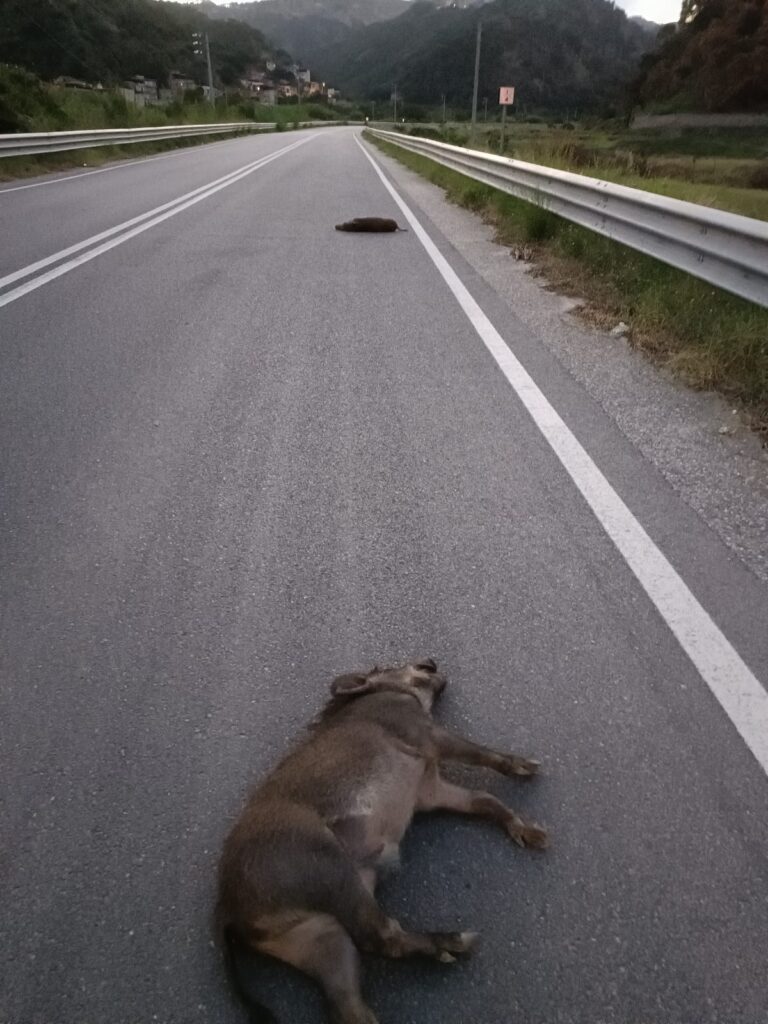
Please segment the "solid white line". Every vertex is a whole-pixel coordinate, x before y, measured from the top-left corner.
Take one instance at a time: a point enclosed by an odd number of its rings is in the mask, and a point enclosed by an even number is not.
[[[0,308],[106,252],[247,176],[274,160],[311,140],[314,136],[308,136],[255,162],[167,203],[17,271],[0,279],[0,288],[16,281],[84,249],[88,250],[80,256],[68,261],[12,290],[0,295]],[[110,241],[94,244],[115,235]]]
[[[371,155],[358,140],[358,144],[401,211],[471,323],[599,521],[764,771],[768,774],[768,693],[652,540],[510,349],[406,204],[393,187]]]

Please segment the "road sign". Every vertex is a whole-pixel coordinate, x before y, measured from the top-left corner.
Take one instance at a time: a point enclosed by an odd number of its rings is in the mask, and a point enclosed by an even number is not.
[[[514,104],[515,92],[515,87],[500,87],[499,104],[505,106]]]

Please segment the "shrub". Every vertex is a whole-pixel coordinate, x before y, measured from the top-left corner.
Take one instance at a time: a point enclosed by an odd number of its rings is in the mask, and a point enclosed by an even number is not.
[[[764,161],[754,169],[749,176],[748,183],[750,188],[757,189],[768,189],[768,161]]]

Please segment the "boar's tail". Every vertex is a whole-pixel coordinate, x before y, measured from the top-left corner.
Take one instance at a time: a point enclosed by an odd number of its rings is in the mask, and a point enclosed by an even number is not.
[[[255,1001],[244,982],[243,972],[242,953],[249,948],[235,926],[230,924],[223,927],[223,940],[225,967],[234,992],[247,1011],[249,1024],[277,1024],[277,1020],[273,1013],[262,1005]]]

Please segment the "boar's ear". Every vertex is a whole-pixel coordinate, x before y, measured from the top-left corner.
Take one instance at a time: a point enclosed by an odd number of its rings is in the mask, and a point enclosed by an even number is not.
[[[336,677],[331,684],[331,693],[335,696],[339,695],[354,696],[361,695],[372,690],[372,685],[364,674],[346,674]]]
[[[416,662],[416,668],[427,672],[434,673],[437,671],[437,666],[435,661],[431,658],[426,658]]]

